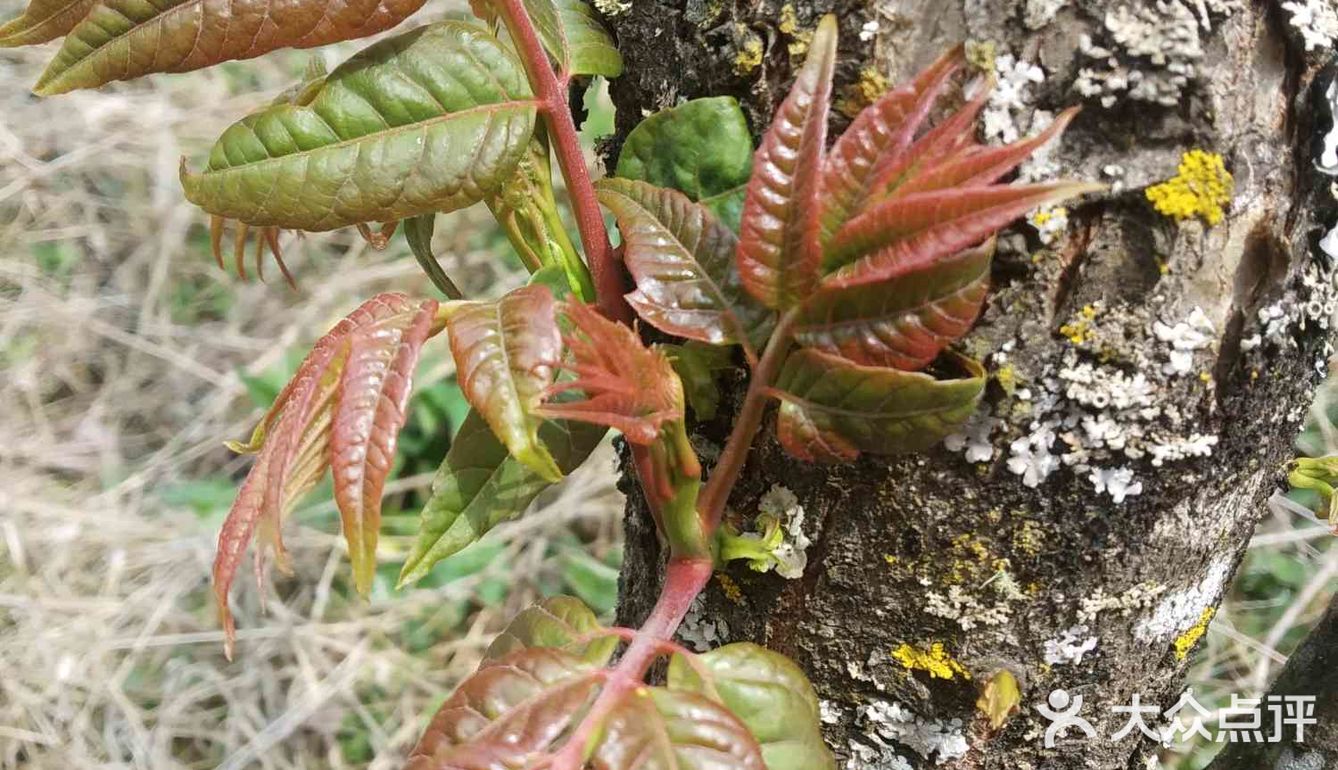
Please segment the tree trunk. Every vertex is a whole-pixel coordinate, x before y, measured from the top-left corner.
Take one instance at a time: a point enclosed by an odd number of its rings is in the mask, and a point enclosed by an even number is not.
[[[850,116],[880,85],[878,72],[900,81],[954,42],[975,39],[1044,69],[1042,83],[1001,74],[1017,97],[993,101],[985,119],[992,138],[1036,131],[1050,113],[1079,102],[1085,109],[1056,150],[1028,168],[1036,174],[1108,181],[1111,193],[1069,210],[1046,244],[1035,226],[1021,225],[1002,237],[989,306],[964,349],[987,362],[995,378],[963,454],[943,448],[922,455],[819,468],[789,460],[767,428],[758,437],[730,509],[745,526],[767,492],[780,485],[795,494],[811,544],[803,579],[787,580],[734,565],[709,590],[684,632],[690,639],[755,640],[793,656],[809,672],[822,698],[829,744],[852,768],[1140,768],[1158,747],[1137,730],[1119,742],[1109,738],[1128,719],[1110,709],[1140,699],[1165,711],[1179,699],[1187,654],[1211,618],[1281,470],[1327,352],[1335,283],[1313,246],[1333,200],[1310,160],[1317,53],[1307,54],[1279,3],[1182,0],[1101,2],[1054,0],[814,0],[723,3],[716,0],[633,0],[629,10],[611,19],[628,67],[612,88],[622,134],[645,114],[687,98],[726,93],[739,97],[757,133],[764,129],[819,14],[834,10],[842,22],[839,109]],[[1143,188],[1175,175],[1183,151],[1219,153],[1234,176],[1234,197],[1221,223],[1166,218],[1148,203]],[[635,626],[655,596],[662,555],[639,497],[629,496],[621,620]],[[1022,685],[1022,709],[994,732],[974,708],[981,687],[1001,668],[1013,672]],[[1099,733],[1089,740],[1074,729],[1045,749],[1046,720],[1034,708],[1059,688],[1083,699],[1082,714]],[[933,678],[920,663],[938,646],[973,677]],[[728,416],[698,428],[698,444],[721,443]]]

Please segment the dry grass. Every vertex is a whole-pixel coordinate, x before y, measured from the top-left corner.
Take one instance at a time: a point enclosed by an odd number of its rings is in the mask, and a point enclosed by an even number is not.
[[[617,500],[608,453],[546,501],[542,512],[499,530],[502,555],[481,571],[426,590],[378,591],[369,604],[348,598],[347,564],[328,501],[298,513],[286,531],[298,575],[270,587],[269,614],[260,613],[256,587],[246,578],[233,590],[241,629],[237,663],[226,663],[207,580],[223,504],[198,510],[166,500],[163,490],[234,478],[246,468],[219,441],[245,436],[258,413],[240,375],[268,372],[372,292],[393,287],[427,295],[430,286],[403,252],[372,253],[354,233],[338,233],[284,241],[302,291],[293,295],[280,282],[246,284],[217,270],[207,252],[206,219],[182,198],[176,169],[182,154],[198,164],[218,131],[298,76],[310,54],[300,53],[39,101],[26,94],[50,49],[0,52],[0,436],[0,698],[0,768],[391,768],[453,683],[472,667],[501,621],[555,580],[559,538],[601,555],[617,546]],[[521,280],[488,250],[486,211],[441,221],[437,246],[448,269],[478,292]],[[451,368],[443,348],[419,370],[419,384],[443,378]],[[390,565],[402,560],[409,538],[389,537],[381,555]],[[393,492],[424,488],[423,475],[394,482]],[[332,64],[357,46],[324,52]],[[513,588],[481,592],[500,578]]]

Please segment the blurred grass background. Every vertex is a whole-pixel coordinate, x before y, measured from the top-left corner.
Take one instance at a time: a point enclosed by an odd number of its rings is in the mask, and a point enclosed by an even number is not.
[[[186,75],[162,76],[41,101],[27,93],[53,47],[0,51],[0,436],[0,768],[391,768],[506,618],[541,594],[574,593],[607,614],[616,596],[621,503],[607,446],[586,469],[536,503],[544,512],[514,522],[440,566],[418,587],[398,594],[391,587],[413,533],[427,484],[465,410],[444,345],[429,346],[386,505],[381,577],[369,604],[354,597],[328,484],[310,497],[285,530],[297,575],[273,577],[266,614],[246,576],[233,591],[241,628],[238,662],[225,662],[208,580],[215,538],[248,461],[224,450],[222,439],[244,437],[315,338],[370,293],[391,288],[436,296],[397,236],[385,252],[372,251],[353,231],[284,238],[284,250],[301,288],[246,282],[217,270],[209,253],[207,218],[183,200],[176,174],[182,155],[198,166],[221,129],[300,78],[314,55],[331,67],[366,43],[352,43],[312,52],[284,52]],[[1338,556],[1319,526],[1276,512],[1267,518],[1189,679],[1206,706],[1259,692],[1330,600]],[[493,295],[521,283],[524,272],[482,208],[442,218],[435,245],[445,267],[470,295]],[[612,130],[612,114],[606,98],[588,99],[587,140]],[[1165,755],[1166,766],[1201,767],[1212,750],[1202,747]],[[433,2],[417,22],[464,8]]]

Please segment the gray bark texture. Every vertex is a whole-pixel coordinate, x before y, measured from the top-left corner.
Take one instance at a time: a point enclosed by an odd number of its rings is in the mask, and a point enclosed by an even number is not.
[[[1111,741],[1127,718],[1110,711],[1135,695],[1165,711],[1181,697],[1188,652],[1221,599],[1269,494],[1279,488],[1292,441],[1328,351],[1334,283],[1314,244],[1333,214],[1329,181],[1312,168],[1316,82],[1326,77],[1322,51],[1307,52],[1279,2],[992,0],[766,0],[636,0],[610,21],[626,58],[628,72],[611,86],[621,134],[649,113],[687,98],[728,93],[739,98],[759,134],[802,57],[804,35],[826,11],[841,21],[838,132],[882,73],[896,83],[957,41],[977,41],[1044,69],[1043,82],[1028,81],[1016,100],[992,103],[986,115],[1025,134],[1040,128],[1046,114],[1080,102],[1085,108],[1056,150],[1031,168],[1039,174],[1106,181],[1112,191],[1067,209],[1068,223],[1047,244],[1035,228],[1021,224],[1002,236],[988,308],[963,348],[986,362],[995,376],[966,449],[821,467],[794,462],[779,449],[771,423],[760,432],[730,506],[734,521],[746,529],[765,495],[779,486],[793,493],[810,543],[801,580],[733,566],[711,585],[684,631],[692,638],[754,640],[792,656],[808,671],[824,702],[827,737],[844,767],[1142,769],[1158,747],[1138,734]],[[1150,206],[1143,189],[1175,175],[1182,153],[1194,149],[1220,154],[1234,177],[1234,196],[1221,223],[1169,219]],[[630,486],[621,621],[637,625],[655,597],[663,558],[642,502]],[[1082,714],[1100,734],[1090,740],[1071,730],[1050,750],[1042,744],[1047,721],[1034,709],[1058,688],[1083,698]],[[1022,684],[1022,708],[996,732],[974,707],[983,685],[1005,668]],[[906,664],[908,650],[931,652],[935,645],[973,675],[944,679]],[[724,442],[729,409],[695,431],[702,447]],[[1324,768],[1338,767],[1332,730],[1312,748]],[[1300,768],[1284,758],[1234,768]],[[742,394],[737,381],[727,388],[725,405]]]

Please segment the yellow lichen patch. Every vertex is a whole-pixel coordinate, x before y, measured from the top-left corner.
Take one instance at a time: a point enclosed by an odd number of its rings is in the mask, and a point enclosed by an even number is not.
[[[1206,632],[1208,627],[1216,612],[1216,607],[1210,607],[1203,610],[1199,620],[1174,641],[1174,648],[1176,659],[1182,661],[1186,659],[1193,648]]]
[[[1045,538],[1045,532],[1041,525],[1031,520],[1026,520],[1014,534],[1012,538],[1013,548],[1018,552],[1029,557],[1033,557],[1039,554]]]
[[[947,653],[944,644],[936,642],[932,644],[928,650],[919,649],[904,643],[892,652],[892,657],[908,670],[919,670],[927,672],[931,678],[940,678],[950,680],[958,676],[967,680],[972,679],[969,671],[959,662]]]
[[[853,119],[865,108],[871,105],[887,92],[890,87],[888,79],[874,67],[866,67],[861,70],[859,79],[843,89],[835,104],[835,110]]]
[[[715,576],[717,581],[726,597],[732,602],[737,605],[743,603],[743,594],[737,583],[727,574],[718,572]]]
[[[1148,188],[1144,193],[1159,213],[1180,221],[1197,216],[1203,219],[1210,225],[1218,224],[1224,216],[1224,207],[1230,202],[1234,187],[1233,177],[1226,169],[1221,155],[1196,149],[1183,154],[1176,176],[1165,182]]]
[[[991,73],[995,72],[995,62],[997,55],[997,47],[993,41],[968,41],[964,47],[964,54],[968,63],[980,72]]]
[[[736,31],[740,40],[739,49],[734,61],[734,69],[738,75],[748,75],[762,63],[764,50],[762,41],[758,35],[741,24],[736,24]]]
[[[1015,367],[1010,363],[1006,363],[994,372],[994,378],[1007,395],[1012,396],[1016,390],[1018,382],[1018,376]]]
[[[1097,308],[1091,304],[1084,306],[1076,318],[1060,327],[1060,333],[1067,338],[1074,345],[1082,345],[1089,340],[1089,331],[1097,313]]]
[[[798,29],[798,22],[795,6],[791,3],[785,3],[780,10],[780,19],[778,25],[779,31],[787,35],[793,35]]]

